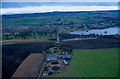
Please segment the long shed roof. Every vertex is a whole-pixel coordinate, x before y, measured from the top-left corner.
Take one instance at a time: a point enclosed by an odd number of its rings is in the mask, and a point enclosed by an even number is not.
[[[56,61],[57,60],[57,56],[48,56],[47,59],[47,61]]]

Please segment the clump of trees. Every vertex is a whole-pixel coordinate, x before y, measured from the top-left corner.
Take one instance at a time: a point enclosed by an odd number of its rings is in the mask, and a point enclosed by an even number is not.
[[[17,39],[53,39],[57,37],[58,30],[56,29],[46,29],[46,30],[32,31],[22,31],[18,33],[13,33],[15,32],[4,34],[3,32],[2,36],[3,40]]]

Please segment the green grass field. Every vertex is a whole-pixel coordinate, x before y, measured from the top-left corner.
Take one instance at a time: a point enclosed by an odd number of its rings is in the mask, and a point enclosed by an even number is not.
[[[117,77],[118,75],[118,50],[117,48],[115,49],[104,49],[88,50],[74,50],[73,53],[74,54],[72,58],[72,61],[69,69],[64,72],[54,75],[56,77]]]

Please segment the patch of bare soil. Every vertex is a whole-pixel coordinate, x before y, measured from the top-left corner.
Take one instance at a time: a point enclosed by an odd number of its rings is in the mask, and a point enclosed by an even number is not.
[[[119,39],[105,38],[99,38],[95,39],[82,40],[68,41],[63,41],[59,44],[63,45],[67,45],[70,46],[74,49],[95,49],[108,48],[118,48],[120,46],[119,43]]]
[[[47,42],[49,40],[36,39],[30,39],[32,40],[24,39],[13,39],[11,40],[4,40],[3,39],[2,44],[10,44],[23,43],[36,42]]]
[[[21,64],[13,75],[12,77],[38,77],[36,76],[40,73],[39,72],[41,69],[44,62],[45,56],[43,54],[37,53],[33,53],[29,55]]]

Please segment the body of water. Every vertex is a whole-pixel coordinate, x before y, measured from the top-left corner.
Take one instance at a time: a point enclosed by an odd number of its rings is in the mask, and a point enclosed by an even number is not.
[[[85,31],[76,31],[70,32],[70,34],[74,34],[83,35],[81,34],[86,35],[93,34],[106,35],[112,35],[119,34],[120,36],[120,31],[119,33],[120,29],[120,28],[106,28],[108,29],[103,29],[99,30],[101,29],[96,29]]]

